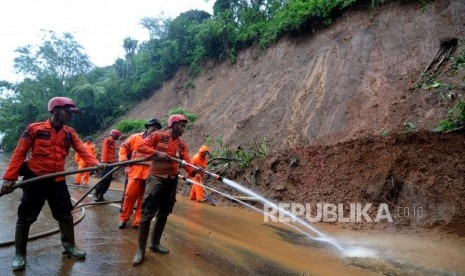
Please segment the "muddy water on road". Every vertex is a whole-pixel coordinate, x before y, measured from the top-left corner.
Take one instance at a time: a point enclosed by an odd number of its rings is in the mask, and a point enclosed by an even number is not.
[[[222,253],[222,255],[245,267],[250,266],[255,258],[263,258],[279,267],[285,267],[300,274],[317,275],[368,275],[372,274],[409,275],[444,275],[465,274],[465,244],[462,238],[455,240],[422,235],[394,235],[375,232],[349,231],[319,224],[319,228],[338,240],[345,247],[349,247],[372,251],[376,256],[369,258],[350,258],[344,257],[327,244],[309,240],[303,235],[298,233],[279,223],[263,223],[263,216],[246,210],[239,210],[235,208],[222,208],[188,203],[176,209],[180,216],[172,216],[176,222],[178,235],[188,235],[193,232],[192,239],[203,240],[206,246]],[[199,238],[198,233],[203,233]]]
[[[371,258],[348,258],[343,256],[328,244],[310,240],[286,226],[278,223],[264,223],[262,215],[252,211],[230,206],[213,206],[203,203],[192,202],[179,195],[173,214],[169,218],[161,243],[170,249],[170,255],[163,255],[147,252],[145,263],[140,267],[131,267],[131,260],[137,248],[137,230],[130,228],[130,221],[127,229],[117,229],[119,205],[86,206],[84,219],[75,226],[77,245],[88,253],[87,260],[79,262],[62,257],[59,234],[28,242],[28,264],[24,275],[93,275],[97,274],[106,275],[465,275],[465,243],[463,239],[454,239],[424,234],[395,235],[376,232],[343,230],[327,224],[321,224],[316,227],[335,238],[344,246],[372,252],[376,255]],[[13,193],[0,198],[0,209],[5,211],[0,213],[0,242],[13,239],[17,208],[22,191],[18,190]],[[30,229],[33,234],[49,230],[57,227],[46,204],[38,220]],[[0,270],[3,275],[8,275],[14,254],[13,246],[0,247]],[[115,182],[105,198],[112,200],[121,199],[121,183]],[[76,199],[81,197],[88,189],[69,186],[72,197]],[[5,155],[0,155],[0,174],[4,172]],[[93,202],[88,197],[83,203]],[[82,211],[77,211],[75,216],[79,216]],[[98,179],[92,178],[92,184]]]

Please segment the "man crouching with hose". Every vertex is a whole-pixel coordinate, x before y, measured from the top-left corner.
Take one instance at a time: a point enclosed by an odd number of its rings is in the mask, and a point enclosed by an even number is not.
[[[24,180],[64,170],[66,156],[70,153],[68,148],[72,147],[89,166],[101,165],[97,159],[86,150],[73,128],[65,125],[71,118],[73,113],[79,112],[72,100],[64,97],[53,97],[48,104],[48,109],[51,118],[46,121],[30,124],[22,134],[3,177],[2,193],[9,193],[13,191],[13,186],[19,175],[24,175]],[[18,210],[18,219],[16,223],[15,242],[16,253],[12,266],[13,271],[22,270],[26,267],[26,250],[30,225],[35,222],[46,200],[47,201],[54,217],[59,223],[61,234],[61,239],[64,249],[63,254],[76,259],[84,259],[86,254],[75,246],[74,230],[71,199],[64,176],[40,180],[23,188],[23,194]],[[32,149],[32,155],[25,163],[24,161],[30,149]]]
[[[190,161],[186,142],[180,139],[188,120],[182,115],[176,114],[168,118],[168,131],[156,131],[144,139],[144,144],[138,147],[138,152],[148,155],[155,155],[154,159],[151,164],[150,175],[147,180],[142,209],[142,215],[139,226],[138,235],[138,243],[139,247],[132,261],[132,265],[137,266],[141,264],[144,260],[146,244],[150,228],[150,223],[156,214],[157,218],[152,234],[151,242],[149,247],[152,251],[166,254],[170,253],[168,249],[160,245],[160,240],[169,214],[171,213],[176,200],[175,198],[177,189],[179,164],[171,158],[179,158],[189,163]],[[191,176],[195,176],[196,172],[193,168],[186,166],[184,168]]]

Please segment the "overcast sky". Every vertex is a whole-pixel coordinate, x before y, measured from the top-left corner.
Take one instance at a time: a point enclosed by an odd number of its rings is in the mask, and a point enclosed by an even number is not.
[[[113,64],[118,57],[124,57],[123,40],[129,36],[140,41],[146,41],[149,37],[149,32],[138,23],[144,17],[157,17],[163,12],[165,16],[173,18],[185,11],[192,9],[204,10],[212,14],[212,7],[215,0],[96,0],[0,0],[0,79],[14,82],[19,79],[14,73],[13,60],[16,56],[15,48],[29,44],[36,45],[41,44],[40,35],[42,29],[55,31],[60,37],[63,32],[70,32],[79,44],[85,48],[84,52],[90,57],[90,61],[97,66],[101,67]]]

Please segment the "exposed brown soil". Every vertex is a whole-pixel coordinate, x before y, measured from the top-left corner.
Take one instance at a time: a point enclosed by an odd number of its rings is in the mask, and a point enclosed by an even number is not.
[[[444,83],[457,84],[451,89],[419,89],[416,85],[421,73],[438,52],[441,40],[452,37],[461,40],[465,39],[465,2],[460,0],[444,1],[440,0],[425,5],[393,3],[378,9],[347,12],[329,28],[304,37],[283,39],[264,52],[254,48],[240,53],[234,65],[228,61],[218,64],[207,62],[201,75],[193,79],[196,89],[184,90],[183,86],[190,77],[186,70],[181,72],[128,114],[129,118],[165,117],[171,107],[181,107],[197,115],[198,119],[184,136],[193,155],[207,137],[222,137],[226,146],[248,148],[257,140],[266,139],[271,152],[267,160],[257,160],[245,171],[222,171],[227,177],[244,184],[275,201],[308,203],[313,202],[344,203],[363,202],[389,204],[392,213],[398,207],[423,207],[424,217],[396,217],[393,224],[352,224],[351,227],[368,227],[390,229],[435,229],[464,236],[465,230],[461,226],[465,221],[464,137],[461,133],[437,134],[430,132],[465,93],[462,80],[464,73],[450,74],[450,60],[441,66],[438,78]]]
[[[387,203],[393,218],[393,224],[376,224],[362,223],[349,226],[355,228],[362,227],[389,228],[394,229],[400,227],[414,230],[422,228],[439,228],[449,233],[464,235],[465,207],[465,165],[462,158],[465,147],[463,134],[444,134],[432,135],[428,132],[419,132],[382,137],[359,139],[330,146],[317,146],[302,148],[295,148],[290,151],[277,154],[263,162],[256,162],[238,178],[238,182],[247,183],[253,189],[260,190],[268,198],[278,201],[308,203],[341,203],[347,206],[351,203],[372,203],[374,207],[371,213],[373,218],[380,203]],[[414,210],[420,210],[424,213],[414,215]],[[406,207],[410,211],[409,215],[403,213]]]

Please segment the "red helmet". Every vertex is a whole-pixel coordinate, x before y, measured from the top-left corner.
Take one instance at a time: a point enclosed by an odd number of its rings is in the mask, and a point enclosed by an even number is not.
[[[113,136],[120,137],[122,134],[119,130],[115,129],[113,129],[110,131],[110,135]]]
[[[70,99],[66,97],[55,97],[51,99],[50,99],[48,103],[48,111],[51,112],[52,112],[55,107],[61,107],[68,106],[70,107],[70,111],[76,113],[80,113],[80,110],[77,108],[76,107],[75,103]]]
[[[183,121],[185,121],[187,123],[188,121],[185,116],[178,114],[174,114],[176,115],[171,115],[168,120],[168,126],[169,128],[172,127],[173,124],[176,123]]]

